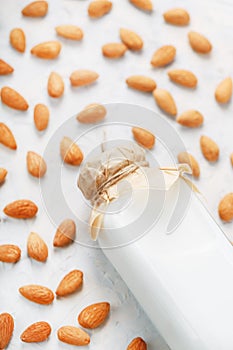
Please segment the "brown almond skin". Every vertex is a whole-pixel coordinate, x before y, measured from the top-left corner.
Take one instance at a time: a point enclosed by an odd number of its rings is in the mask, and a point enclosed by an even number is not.
[[[201,136],[200,141],[201,150],[203,154],[204,157],[210,162],[214,162],[218,160],[219,156],[219,148],[217,144],[210,138],[206,136]]]
[[[16,28],[12,30],[11,29],[10,36],[10,42],[12,47],[16,50],[21,53],[24,53],[26,48],[26,38],[24,32],[21,28]]]
[[[1,59],[0,60],[0,75],[8,75],[13,73],[14,69],[13,67],[8,64],[8,63]]]
[[[171,94],[167,91],[163,89],[158,89],[158,88],[153,91],[153,95],[156,102],[160,109],[164,111],[167,114],[172,116],[176,116],[177,112],[177,108],[174,100]]]
[[[72,326],[64,326],[60,328],[57,333],[58,339],[63,342],[72,345],[81,346],[85,346],[89,344],[90,342],[90,338],[88,334],[86,332],[79,328]]]
[[[153,10],[153,5],[151,1],[152,0],[130,0],[131,3],[135,6],[141,10],[149,12],[152,12]]]
[[[48,10],[48,2],[46,1],[35,1],[30,3],[26,6],[25,6],[21,12],[23,16],[30,17],[43,17],[47,14]]]
[[[110,311],[110,304],[107,302],[99,302],[101,303],[96,303],[88,306],[84,309],[81,312],[78,317],[78,321],[81,326],[85,328],[92,329],[99,327],[106,319],[107,318]]]
[[[62,46],[60,42],[56,41],[47,41],[49,42],[44,42],[39,44],[35,46],[31,49],[31,54],[43,59],[53,59],[57,58],[60,53]]]
[[[183,126],[191,128],[195,128],[198,127],[202,125],[204,121],[204,119],[203,115],[199,112],[195,110],[189,110],[182,113],[182,114],[177,117],[176,121]]]
[[[45,160],[38,154],[34,152],[30,151],[27,154],[27,169],[28,171],[33,177],[42,178],[45,174],[47,170],[47,166]]]
[[[94,103],[88,105],[78,114],[76,120],[77,118],[78,122],[86,124],[95,123],[102,121],[105,117],[107,113],[106,109],[103,105]]]
[[[126,82],[129,87],[140,91],[147,92],[151,92],[156,88],[156,84],[154,80],[148,77],[144,76],[134,75],[136,76],[132,76],[126,79]]]
[[[197,85],[198,81],[196,76],[191,72],[187,70],[175,69],[174,70],[170,70],[168,73],[170,80],[177,84],[184,86],[188,88],[195,88]]]
[[[19,290],[20,294],[30,301],[43,305],[48,305],[52,303],[54,299],[54,295],[52,291],[48,288],[43,286],[37,285],[25,285],[27,286],[20,287]]]
[[[0,349],[6,349],[10,342],[11,338],[13,334],[14,328],[14,320],[12,316],[8,313],[3,313],[1,314],[0,315]]]
[[[57,230],[54,237],[53,244],[54,247],[64,247],[70,244],[75,240],[76,232],[76,226],[74,221],[70,219],[65,219],[67,220],[62,221]]]
[[[58,35],[66,39],[78,41],[82,40],[83,36],[83,31],[78,26],[72,25],[60,25],[55,28],[57,35]]]
[[[43,104],[36,104],[34,108],[34,122],[36,127],[38,131],[42,131],[46,129],[47,127],[49,122],[50,114],[49,110],[47,106]]]
[[[0,143],[9,148],[13,150],[15,150],[17,149],[17,145],[13,134],[6,124],[0,122]]]
[[[62,158],[64,162],[70,165],[77,166],[78,166],[82,163],[83,159],[83,154],[81,150],[78,145],[73,142],[70,138],[66,137],[64,137],[61,142],[60,145],[60,153]]]
[[[17,263],[20,259],[21,255],[21,251],[19,247],[15,245],[7,244],[3,244],[5,245],[0,245],[0,260],[1,262],[10,263]]]
[[[51,333],[51,327],[47,322],[41,321],[33,324],[26,328],[24,332],[21,334],[20,339],[24,342],[28,343],[41,342],[47,340]]]
[[[129,49],[135,51],[140,51],[143,47],[143,41],[140,36],[136,33],[130,30],[123,28],[121,28],[120,31],[120,37],[122,41],[128,48]]]
[[[56,295],[59,297],[63,297],[72,294],[78,290],[79,290],[83,283],[83,275],[82,271],[76,270],[72,270],[74,271],[69,272],[61,281],[58,286],[56,291]]]
[[[71,85],[76,87],[89,85],[93,83],[98,79],[99,75],[99,74],[93,71],[87,70],[76,70],[71,74],[70,79]]]
[[[180,8],[176,8],[166,11],[163,15],[164,19],[167,23],[178,26],[184,26],[188,25],[190,21],[190,17],[188,12],[184,9]]]
[[[220,202],[218,208],[219,215],[222,220],[228,222],[233,220],[233,193],[228,193],[230,194],[225,195],[221,201]]]
[[[102,48],[102,52],[104,56],[108,58],[115,59],[119,58],[123,56],[127,50],[127,46],[122,43],[108,43],[110,44],[105,44]]]
[[[206,54],[210,53],[212,49],[212,45],[208,39],[206,37],[199,33],[192,31],[188,33],[188,37],[190,45],[195,52],[202,54]]]
[[[232,96],[232,92],[233,88],[232,83],[232,79],[229,77],[227,77],[219,83],[215,91],[215,98],[218,103],[223,103],[221,104],[227,103],[229,102]]]
[[[134,338],[130,343],[127,348],[127,350],[147,350],[147,345],[143,339],[140,337],[136,337],[138,338]]]
[[[6,215],[11,217],[13,218],[22,219],[26,219],[33,218],[36,214],[38,210],[38,208],[35,203],[32,202],[32,201],[25,199],[21,199],[23,200],[17,200],[13,202],[8,204],[3,210]]]
[[[111,1],[103,0],[97,0],[91,2],[88,7],[88,15],[93,18],[99,18],[105,15],[111,11],[112,7],[112,3]]]
[[[134,138],[137,142],[138,143],[144,147],[150,149],[154,147],[155,141],[155,137],[152,133],[145,129],[136,127],[134,127],[133,126],[132,131]]]
[[[8,172],[7,171],[6,169],[2,168],[0,168],[0,185],[4,182]]]
[[[6,87],[6,86],[1,89],[1,99],[4,104],[11,108],[22,111],[26,111],[27,110],[29,106],[27,102],[22,95],[21,95],[15,90],[9,87]]]
[[[52,72],[49,77],[48,80],[47,88],[49,96],[53,97],[54,98],[59,98],[63,95],[64,91],[64,83],[62,78],[58,73],[54,72]]]
[[[175,58],[176,54],[176,49],[174,46],[170,45],[166,45],[161,47],[153,54],[151,61],[151,65],[154,67],[163,67],[173,62]]]
[[[40,262],[44,262],[47,260],[48,254],[48,248],[45,242],[44,241],[37,233],[31,232],[28,238],[27,243],[27,252],[29,257],[35,260]]]
[[[194,177],[198,178],[200,175],[200,169],[199,165],[197,161],[190,153],[186,152],[180,152],[177,158],[178,158],[179,163],[185,163],[189,165],[192,170],[192,173]]]

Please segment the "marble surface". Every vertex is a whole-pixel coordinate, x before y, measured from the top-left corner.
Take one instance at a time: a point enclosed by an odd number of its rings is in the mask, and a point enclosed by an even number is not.
[[[88,0],[49,1],[49,14],[43,19],[22,18],[20,11],[27,1],[8,0],[1,3],[0,20],[0,38],[1,58],[10,63],[16,70],[11,76],[0,77],[1,87],[7,85],[19,91],[29,101],[30,107],[28,111],[23,113],[12,110],[0,104],[0,121],[6,123],[14,132],[18,145],[18,150],[14,152],[0,145],[0,166],[8,169],[8,176],[4,185],[0,187],[0,212],[8,202],[20,198],[30,198],[39,205],[39,213],[36,219],[28,221],[17,221],[7,218],[0,214],[0,243],[16,243],[22,248],[22,259],[16,266],[0,264],[0,306],[0,312],[9,312],[15,317],[15,332],[9,349],[27,349],[29,345],[21,343],[18,336],[31,323],[41,320],[49,321],[54,329],[48,343],[29,346],[33,349],[43,348],[72,349],[72,347],[58,342],[56,338],[56,331],[59,326],[66,324],[77,324],[77,314],[86,305],[103,299],[110,301],[112,308],[111,316],[106,325],[92,332],[90,349],[98,350],[103,348],[124,349],[133,337],[141,336],[147,340],[150,350],[154,349],[165,350],[167,347],[122,280],[100,250],[92,249],[75,244],[63,250],[54,250],[52,244],[55,228],[48,217],[42,203],[40,183],[27,174],[25,158],[27,151],[31,150],[42,154],[57,128],[86,105],[93,102],[109,103],[120,102],[138,104],[159,112],[151,95],[129,90],[124,82],[128,75],[143,74],[153,77],[159,87],[168,89],[173,95],[177,103],[179,113],[192,108],[200,110],[205,117],[205,123],[200,129],[186,130],[168,118],[169,122],[179,134],[188,149],[200,162],[201,170],[201,177],[196,183],[203,195],[212,214],[229,238],[233,240],[233,224],[224,224],[218,219],[217,209],[218,203],[223,195],[233,190],[232,185],[233,170],[230,164],[229,155],[233,150],[232,139],[233,123],[232,102],[225,106],[219,106],[214,99],[214,90],[219,81],[226,76],[233,76],[232,58],[233,54],[233,4],[232,0],[175,1],[169,0],[160,3],[154,2],[155,11],[151,14],[146,14],[133,7],[127,0],[114,1],[112,13],[98,20],[91,20],[87,15]],[[18,293],[18,287],[25,284],[34,283],[45,285],[54,290],[63,275],[75,267],[83,270],[85,277],[84,287],[81,292],[66,299],[56,300],[52,306],[44,307],[26,301]],[[166,73],[169,68],[155,70],[149,64],[151,56],[156,49],[165,44],[174,44],[177,49],[177,57],[171,67],[189,69],[198,75],[199,83],[197,89],[193,92],[170,83]],[[54,27],[65,23],[78,25],[84,30],[84,41],[76,43],[61,39],[63,47],[58,60],[44,61],[31,56],[30,51],[32,46],[44,41],[57,39]],[[124,27],[134,30],[140,34],[144,41],[144,50],[140,53],[127,52],[124,58],[112,62],[101,55],[101,46],[108,42],[119,41],[119,27]],[[26,253],[26,240],[30,230],[40,233],[49,246],[49,257],[46,265],[29,260]],[[191,14],[191,22],[188,27],[178,28],[164,24],[162,15],[164,11],[175,6],[185,7]],[[200,56],[192,51],[188,44],[187,34],[190,29],[203,33],[211,40],[213,47],[212,53],[206,57]],[[77,89],[69,87],[69,74],[76,69],[93,69],[100,74],[99,80],[91,86]],[[220,160],[215,164],[209,164],[202,156],[199,145],[199,138],[202,133],[211,137],[220,145]],[[49,127],[44,133],[38,134],[33,124],[33,106],[39,102],[47,104],[51,112]],[[47,96],[47,78],[51,71],[58,71],[65,80],[65,94],[60,100],[53,100]],[[16,27],[21,27],[25,31],[27,39],[27,51],[22,55],[9,46],[9,31]],[[155,148],[154,155],[158,155],[159,149]],[[68,168],[67,174],[75,171]]]

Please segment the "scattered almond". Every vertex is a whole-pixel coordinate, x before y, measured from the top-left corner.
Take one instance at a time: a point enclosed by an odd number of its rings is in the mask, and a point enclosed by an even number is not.
[[[123,56],[127,50],[127,46],[122,43],[108,43],[110,44],[105,44],[102,48],[102,52],[105,57],[112,58],[112,59],[119,58]]]
[[[177,108],[174,100],[171,94],[167,91],[163,89],[158,89],[158,88],[154,90],[153,95],[156,102],[160,109],[164,111],[166,113],[172,116],[176,116],[177,112]]]
[[[57,333],[58,339],[63,342],[71,345],[82,346],[88,345],[90,342],[90,338],[88,334],[86,332],[79,328],[72,326],[64,326],[60,328]]]
[[[132,130],[132,131],[134,138],[137,142],[138,143],[144,147],[149,149],[153,148],[153,147],[155,143],[155,137],[152,133],[145,129],[137,127],[133,127]]]
[[[187,70],[177,69],[173,69],[175,70],[170,70],[168,73],[169,78],[174,82],[180,85],[190,88],[195,88],[197,84],[198,81],[195,75],[191,72]]]
[[[78,26],[72,25],[59,25],[61,26],[57,26],[55,29],[58,35],[62,37],[67,39],[79,41],[82,40],[83,36],[83,31]]]
[[[107,112],[105,107],[103,105],[94,103],[93,104],[87,105],[77,116],[77,120],[81,123],[89,124],[90,123],[96,123],[102,121],[105,117]]]
[[[230,194],[225,195],[221,201],[220,202],[218,208],[219,215],[220,217],[223,221],[232,221],[233,217],[233,193],[228,193]]]
[[[67,219],[63,221],[59,226],[54,237],[53,243],[54,247],[62,247],[66,246],[70,244],[75,240],[76,232],[76,226],[74,221],[70,219]]]
[[[82,310],[78,317],[78,321],[81,326],[85,328],[92,329],[99,327],[106,319],[110,311],[110,304],[107,302],[99,302],[101,303],[96,303],[89,306]]]
[[[189,165],[192,170],[192,173],[194,177],[198,178],[200,175],[200,169],[199,165],[197,161],[190,153],[186,152],[182,152],[178,154],[178,159],[179,163],[185,163]]]
[[[201,150],[204,156],[208,161],[213,162],[217,161],[219,157],[219,148],[217,144],[210,138],[206,136],[201,136],[200,141]]]
[[[23,30],[19,28],[14,28],[16,29],[11,30],[10,35],[10,42],[12,47],[16,50],[22,53],[25,52],[26,46],[26,38]]]
[[[148,77],[144,76],[134,75],[136,76],[132,76],[126,79],[126,82],[128,86],[134,89],[145,92],[151,92],[156,88],[156,84],[154,80]]]
[[[134,338],[130,343],[127,348],[127,350],[147,350],[147,345],[143,339],[140,337],[136,337],[138,338]]]
[[[29,257],[36,260],[40,262],[44,262],[47,260],[48,254],[48,248],[45,242],[44,241],[37,233],[31,232],[28,238],[27,243],[27,252]]]
[[[37,322],[31,325],[21,334],[20,339],[24,342],[28,343],[37,342],[42,342],[48,339],[48,338],[51,333],[51,327],[47,322],[41,321],[42,322]]]
[[[163,14],[164,20],[168,23],[173,25],[182,26],[188,25],[190,21],[190,17],[188,12],[185,10],[181,8],[175,8],[167,11]]]
[[[9,107],[18,110],[25,111],[27,110],[29,106],[27,102],[22,95],[21,95],[16,91],[13,89],[9,87],[3,87],[1,90],[1,97],[2,103],[6,104]]]
[[[62,297],[66,296],[75,292],[82,286],[83,282],[83,274],[81,271],[77,270],[74,270],[70,272],[62,279],[57,288],[56,293],[57,296]]]
[[[47,170],[47,166],[45,160],[38,154],[34,152],[30,151],[27,154],[27,167],[28,171],[31,175],[35,177],[40,178],[44,176]]]
[[[8,313],[4,313],[0,314],[0,349],[4,350],[5,349],[6,349],[10,341],[13,334],[14,328],[14,321],[12,316]]]
[[[192,31],[188,33],[188,36],[189,42],[193,50],[199,53],[203,54],[207,54],[212,50],[212,46],[209,40],[201,34],[200,34],[196,32]]]
[[[47,1],[35,1],[28,4],[28,5],[23,8],[22,13],[23,16],[32,17],[44,17],[47,13],[48,9],[48,5]]]
[[[11,67],[8,63],[1,59],[0,60],[0,75],[7,75],[13,73],[14,69],[14,68]]]
[[[217,102],[222,103],[227,103],[230,101],[232,94],[233,87],[232,84],[232,80],[229,76],[219,83],[219,84],[216,89],[215,94],[215,98]]]
[[[54,72],[52,72],[49,77],[47,87],[48,93],[51,97],[56,98],[58,98],[62,96],[64,92],[64,83],[62,78],[58,73]]]
[[[151,12],[153,9],[153,5],[151,1],[152,0],[130,0],[131,3],[135,6],[144,11],[146,11]]]
[[[47,106],[43,104],[36,104],[34,108],[34,122],[36,127],[38,131],[42,131],[46,129],[48,125],[50,114],[49,110]]]
[[[122,41],[130,50],[137,51],[141,50],[143,47],[143,41],[139,35],[132,31],[127,29],[121,28],[120,31],[120,37]]]
[[[38,207],[32,201],[24,199],[20,200],[17,200],[7,205],[3,210],[6,215],[14,218],[23,219],[27,219],[31,218],[35,216],[38,210]]]
[[[7,171],[6,169],[2,168],[0,168],[0,184],[2,184],[4,182],[8,172]]]
[[[97,0],[91,2],[88,7],[88,13],[90,17],[95,18],[99,18],[110,12],[110,11],[112,8],[112,2],[107,0]]]
[[[48,305],[52,303],[54,299],[54,295],[52,291],[48,288],[43,286],[37,285],[25,285],[27,286],[20,287],[19,290],[20,294],[30,301],[43,305]]]
[[[2,262],[11,263],[15,263],[19,261],[21,256],[21,251],[19,247],[15,245],[7,244],[3,244],[5,245],[0,245],[0,261]]]
[[[49,42],[44,42],[39,44],[35,46],[31,49],[31,54],[43,59],[55,59],[60,53],[62,46],[60,42],[56,41],[47,41]]]
[[[11,149],[15,150],[17,149],[17,145],[14,136],[11,131],[7,126],[6,124],[0,122],[0,143]]]
[[[187,127],[194,128],[201,126],[203,123],[204,119],[203,115],[199,112],[195,110],[189,110],[182,113],[182,114],[177,117],[176,121],[180,124]]]
[[[233,152],[230,156],[231,165],[233,166]]]
[[[166,45],[161,47],[153,54],[151,61],[151,65],[152,65],[155,67],[163,67],[171,63],[175,59],[176,53],[176,49],[174,46],[170,45]]]
[[[61,142],[60,145],[60,153],[62,158],[65,163],[75,166],[77,166],[81,164],[83,160],[83,154],[81,150],[77,144],[73,142],[70,138],[66,137],[64,137]]]
[[[71,74],[70,79],[71,85],[77,87],[81,86],[85,86],[91,84],[97,80],[99,76],[99,74],[93,71],[87,70],[76,70]]]

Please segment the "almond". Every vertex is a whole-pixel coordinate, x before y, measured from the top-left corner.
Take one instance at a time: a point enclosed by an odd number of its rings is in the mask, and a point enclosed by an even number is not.
[[[52,303],[54,299],[54,295],[52,291],[48,288],[43,286],[37,285],[25,285],[27,286],[20,287],[19,290],[20,294],[30,301],[43,305],[48,305]]]
[[[62,37],[67,39],[79,41],[82,40],[83,36],[83,31],[78,26],[72,25],[60,25],[55,28],[57,35],[58,35]]]
[[[82,346],[88,345],[90,342],[90,338],[88,334],[86,332],[79,328],[72,326],[64,326],[60,328],[57,333],[58,339],[63,342],[71,345]]]
[[[67,219],[63,221],[59,226],[54,237],[53,243],[54,247],[62,247],[66,246],[70,244],[75,240],[76,232],[76,226],[74,221],[70,219]]]
[[[47,170],[47,167],[46,163],[42,157],[38,154],[34,152],[30,151],[27,154],[27,167],[28,171],[31,175],[35,177],[40,178],[44,176]]]
[[[135,75],[136,76],[132,76],[126,79],[126,82],[128,86],[134,89],[145,92],[151,92],[156,88],[156,84],[154,80],[150,78],[145,76]]]
[[[167,11],[163,14],[164,20],[168,23],[173,25],[182,26],[188,25],[190,21],[190,17],[188,12],[185,10],[181,8],[175,8]]]
[[[21,10],[23,16],[32,17],[44,17],[47,13],[48,9],[48,5],[47,1],[33,1],[35,2],[30,3],[25,7],[24,7],[22,11]]]
[[[206,136],[201,136],[200,141],[201,150],[204,156],[208,161],[213,162],[217,161],[219,157],[219,148],[217,144],[210,138]]]
[[[230,160],[233,167],[233,152],[230,156]]]
[[[98,79],[99,75],[99,74],[93,71],[87,70],[76,70],[71,74],[70,79],[71,85],[76,87],[81,86],[85,86],[90,84],[94,82]]]
[[[78,317],[78,321],[81,326],[85,328],[93,329],[99,327],[106,319],[110,311],[110,304],[107,302],[99,302],[101,303],[96,303],[89,306],[82,310]]]
[[[7,147],[11,149],[15,150],[17,149],[17,145],[14,136],[11,131],[7,126],[6,124],[0,122],[0,143],[1,143]]]
[[[174,100],[171,94],[167,91],[163,89],[155,89],[153,93],[154,98],[156,102],[160,109],[164,111],[166,113],[172,116],[176,116],[177,112],[177,108]]]
[[[99,18],[110,12],[110,11],[112,8],[112,3],[111,1],[103,0],[97,0],[91,2],[88,7],[88,13],[90,17],[95,18]]]
[[[21,251],[19,247],[15,245],[7,244],[3,245],[0,245],[0,261],[2,262],[11,263],[15,263],[19,261],[21,256]]]
[[[215,94],[215,98],[217,102],[222,103],[227,103],[230,101],[232,94],[232,88],[233,90],[232,84],[232,80],[229,76],[219,83],[219,84],[216,89]]]
[[[44,42],[39,44],[35,46],[31,49],[31,54],[43,59],[55,59],[60,53],[62,46],[60,42],[56,41],[47,41],[49,42]]]
[[[81,123],[89,124],[90,123],[96,123],[102,121],[105,117],[107,112],[105,107],[103,105],[94,103],[93,104],[87,105],[77,116],[77,120]]]
[[[82,286],[83,282],[83,274],[81,271],[77,270],[72,270],[74,271],[69,272],[61,281],[58,286],[56,291],[56,295],[60,297],[64,297],[65,296],[73,293],[77,291]]]
[[[221,201],[220,202],[218,208],[219,215],[220,217],[223,221],[232,221],[233,217],[233,193],[228,193],[230,194],[225,195]]]
[[[21,334],[20,339],[24,342],[30,343],[35,342],[42,342],[48,339],[48,338],[51,333],[51,327],[47,322],[41,321],[42,322],[37,322],[31,325]]]
[[[139,35],[132,31],[127,29],[121,28],[120,31],[120,37],[122,41],[130,50],[137,51],[141,50],[143,47],[143,41]]]
[[[198,178],[200,175],[200,169],[199,165],[197,161],[192,155],[187,152],[182,152],[178,154],[178,159],[179,163],[185,163],[189,165],[192,170],[192,172],[193,176]]]
[[[0,314],[0,349],[4,350],[5,349],[6,349],[10,341],[13,334],[14,328],[14,321],[12,316],[8,313],[4,313]]]
[[[47,260],[48,254],[48,248],[45,242],[44,241],[37,233],[31,232],[28,238],[27,243],[27,248],[28,256],[31,258],[36,260],[40,262],[44,262]]]
[[[151,1],[152,0],[130,0],[131,3],[135,6],[144,11],[146,11],[151,12],[153,9],[153,5]]]
[[[64,83],[62,78],[58,73],[54,72],[52,72],[49,77],[47,87],[48,93],[51,97],[58,98],[62,96],[64,92]]]
[[[4,182],[8,172],[7,171],[6,169],[2,168],[0,168],[0,184],[2,184]]]
[[[26,38],[23,30],[19,28],[14,28],[16,29],[11,30],[10,35],[10,42],[12,47],[16,50],[22,53],[25,52],[26,46]]]
[[[174,46],[170,45],[166,45],[161,47],[153,54],[151,61],[151,65],[152,65],[155,67],[163,67],[171,63],[175,59],[176,53],[176,49]]]
[[[198,81],[195,75],[191,72],[187,70],[177,69],[173,69],[175,70],[170,70],[168,73],[169,78],[174,82],[180,85],[190,88],[195,88],[197,84]]]
[[[9,64],[4,61],[5,60],[0,59],[0,75],[7,75],[13,73],[14,69],[15,68],[12,68]]]
[[[22,95],[21,95],[16,91],[13,89],[9,87],[3,87],[1,90],[1,97],[2,103],[6,104],[9,107],[18,110],[25,111],[27,110],[29,106],[27,102]]]
[[[61,142],[60,145],[60,153],[62,158],[65,163],[75,166],[77,166],[81,164],[83,160],[83,154],[81,150],[76,143],[73,142],[70,138],[66,137],[64,137]]]
[[[127,46],[122,43],[108,43],[110,44],[105,44],[102,48],[102,52],[105,57],[112,58],[112,59],[119,58],[123,56],[127,50]]]
[[[127,350],[147,350],[147,345],[143,339],[140,337],[136,337],[138,338],[134,338],[130,343],[127,348]]]
[[[208,54],[212,49],[212,46],[209,40],[201,34],[200,34],[196,32],[192,31],[188,33],[188,37],[190,45],[191,45],[192,49],[198,53],[204,54]]]
[[[135,141],[146,148],[150,149],[153,148],[153,147],[155,143],[155,137],[152,133],[145,129],[137,127],[133,127],[132,130],[132,131]]]
[[[201,126],[203,123],[204,119],[203,115],[199,112],[195,110],[188,110],[177,117],[176,121],[180,124],[187,127],[194,128]]]
[[[38,131],[42,131],[46,129],[48,125],[50,114],[49,110],[47,106],[43,104],[36,104],[34,108],[34,122],[36,127]]]
[[[4,213],[8,216],[15,218],[22,219],[26,219],[31,218],[35,216],[38,210],[38,207],[32,201],[25,199],[21,199],[23,200],[17,200],[7,205],[4,209]]]

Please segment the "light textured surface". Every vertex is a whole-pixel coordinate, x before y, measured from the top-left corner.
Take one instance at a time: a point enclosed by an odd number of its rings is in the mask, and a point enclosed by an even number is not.
[[[131,90],[125,85],[125,79],[132,74],[145,74],[155,79],[159,87],[168,89],[173,95],[177,103],[179,113],[192,108],[200,110],[206,119],[203,128],[195,130],[184,129],[170,120],[183,139],[188,149],[198,160],[201,166],[201,177],[197,184],[207,201],[209,207],[215,218],[229,237],[233,239],[233,224],[221,224],[217,214],[218,202],[224,194],[233,191],[232,184],[233,169],[230,164],[229,155],[233,150],[232,139],[233,123],[232,102],[226,106],[219,106],[214,99],[214,91],[217,83],[227,76],[233,76],[232,58],[233,54],[233,27],[232,23],[233,9],[233,1],[178,1],[154,2],[155,11],[150,15],[142,12],[135,8],[126,0],[114,1],[112,13],[98,20],[90,20],[87,15],[87,8],[89,1],[76,0],[68,1],[50,1],[48,15],[41,19],[22,18],[21,9],[28,1],[7,0],[1,4],[0,19],[0,39],[1,58],[10,63],[16,70],[12,75],[0,78],[0,87],[8,85],[22,93],[29,102],[30,108],[25,114],[0,105],[0,120],[6,123],[14,132],[18,145],[18,151],[14,152],[0,146],[0,165],[9,171],[6,182],[0,189],[0,211],[9,202],[18,198],[30,198],[40,205],[37,219],[27,222],[5,218],[0,223],[0,243],[16,243],[22,248],[22,259],[16,266],[0,264],[0,312],[10,312],[15,318],[15,332],[9,349],[25,349],[29,346],[20,342],[19,335],[30,323],[42,320],[50,322],[53,329],[50,342],[29,348],[58,349],[73,348],[57,342],[55,331],[60,325],[77,324],[77,315],[82,308],[90,303],[102,300],[110,301],[112,306],[111,317],[103,328],[93,331],[90,349],[98,350],[103,348],[125,349],[132,337],[140,335],[149,342],[149,350],[166,348],[146,316],[116,272],[99,250],[86,248],[75,244],[63,250],[53,250],[52,243],[55,228],[48,218],[42,205],[39,182],[26,173],[26,152],[31,150],[41,154],[57,127],[87,104],[94,102],[124,102],[141,105],[158,111],[152,96]],[[84,271],[84,286],[81,292],[68,298],[55,301],[51,307],[38,306],[23,299],[16,290],[23,284],[36,283],[45,285],[55,290],[62,276],[74,268],[78,268]],[[150,67],[149,62],[154,51],[159,47],[166,44],[173,44],[177,49],[177,57],[171,68],[191,69],[198,77],[199,84],[195,92],[176,86],[170,82],[166,73],[169,68],[156,70]],[[30,51],[31,47],[44,41],[57,39],[54,27],[65,23],[78,25],[84,30],[84,38],[82,42],[72,42],[61,39],[63,46],[60,56],[57,60],[45,61],[31,56]],[[144,39],[144,50],[139,53],[126,52],[125,58],[112,61],[102,57],[101,46],[109,42],[119,41],[119,27],[125,27],[136,31]],[[40,264],[28,259],[26,255],[26,240],[30,231],[39,232],[49,245],[49,258],[46,264]],[[180,28],[167,25],[163,22],[162,12],[174,6],[184,6],[191,14],[191,23],[188,27]],[[199,31],[208,37],[214,46],[212,52],[207,58],[194,53],[188,45],[187,34],[190,29]],[[69,76],[74,69],[92,69],[100,74],[99,81],[87,88],[70,88]],[[199,138],[203,133],[211,137],[220,145],[220,160],[214,165],[209,164],[202,156],[199,145]],[[36,132],[33,122],[33,106],[39,102],[48,104],[51,111],[49,127],[42,135]],[[60,100],[53,100],[47,96],[47,79],[51,71],[56,71],[63,76],[65,83],[65,94]],[[23,55],[15,51],[9,46],[9,31],[17,26],[25,30],[27,40],[27,49]],[[76,174],[76,170],[68,168],[64,170],[68,176]],[[90,151],[82,143],[84,152]],[[154,156],[159,152],[159,148],[155,148]]]

